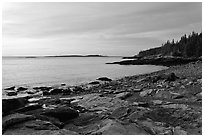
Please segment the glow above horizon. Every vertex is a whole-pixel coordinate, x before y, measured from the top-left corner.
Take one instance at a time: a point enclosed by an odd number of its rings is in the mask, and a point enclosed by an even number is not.
[[[69,3],[71,2],[64,3],[60,2],[56,3],[19,3],[6,3],[3,7],[2,27],[3,45],[2,51],[3,56],[18,55],[51,55],[74,54],[90,54],[113,55],[118,55],[129,56],[137,54],[141,50],[160,46],[167,40],[173,39],[178,40],[183,34],[189,34],[193,31],[201,33],[202,29],[202,3],[119,3]]]

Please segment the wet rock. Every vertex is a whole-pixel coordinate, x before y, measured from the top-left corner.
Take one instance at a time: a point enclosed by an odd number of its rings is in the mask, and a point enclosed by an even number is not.
[[[28,89],[28,88],[23,87],[19,87],[18,89],[17,87],[17,91],[24,91]]]
[[[28,99],[27,95],[26,97],[22,97],[10,98],[2,99],[2,111],[3,113],[7,113],[15,110],[16,109],[21,108],[19,107],[24,107],[26,104]]]
[[[120,93],[116,95],[116,98],[122,99],[123,100],[133,95],[131,94],[133,93],[127,92],[122,92],[124,93]]]
[[[154,91],[153,89],[150,89],[140,92],[140,96],[143,97],[144,97],[150,94]]]
[[[103,121],[102,121],[99,126],[101,128],[96,131],[91,133],[93,135],[147,135],[148,133],[142,129],[139,129],[141,128],[137,127],[137,125],[132,123],[127,125],[123,125],[120,123],[113,120],[107,119]]]
[[[12,90],[8,90],[7,92],[6,90],[6,95],[9,96],[16,96],[18,93],[16,91]]]
[[[105,77],[101,77],[96,80],[105,81],[112,81],[112,79]]]
[[[100,82],[98,81],[92,81],[94,82],[90,82],[89,84],[96,85],[96,84],[100,84]]]
[[[2,129],[3,131],[7,129],[5,128],[7,128],[16,124],[18,124],[22,122],[29,121],[27,120],[32,120],[37,119],[35,117],[31,115],[27,115],[16,113],[14,114],[13,114],[6,116],[2,118]]]
[[[78,111],[75,110],[71,108],[67,107],[61,107],[57,108],[51,109],[46,109],[42,111],[41,111],[40,115],[43,115],[56,118],[60,120],[61,122],[65,122],[71,119],[78,117],[79,115]]]
[[[15,90],[15,86],[13,86],[11,87],[6,88],[3,90]]]

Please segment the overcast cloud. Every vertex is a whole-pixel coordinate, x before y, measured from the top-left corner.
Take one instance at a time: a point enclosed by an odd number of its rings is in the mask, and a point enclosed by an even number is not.
[[[193,31],[201,33],[202,29],[202,3],[137,3],[139,2],[131,3],[72,3],[69,2],[65,3],[6,3],[3,8],[3,16],[2,20],[3,28],[3,55],[50,55],[73,54],[92,54],[115,55],[131,56],[136,54],[141,50],[159,46],[167,40],[175,39],[178,40],[183,34],[189,34]]]

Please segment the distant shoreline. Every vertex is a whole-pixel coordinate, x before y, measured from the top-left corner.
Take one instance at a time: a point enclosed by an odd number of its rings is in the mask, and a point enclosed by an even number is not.
[[[99,55],[52,55],[48,56],[2,56],[2,58],[41,58],[56,57],[121,57],[121,58],[124,56],[113,56]]]

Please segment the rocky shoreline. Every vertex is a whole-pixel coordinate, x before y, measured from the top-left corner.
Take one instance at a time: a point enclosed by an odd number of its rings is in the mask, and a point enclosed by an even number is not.
[[[151,56],[147,57],[128,57],[130,58],[126,57],[125,59],[132,59],[130,60],[125,60],[117,62],[107,63],[105,64],[111,64],[128,65],[156,65],[169,66],[167,67],[174,65],[179,65],[186,64],[191,62],[200,61],[203,59],[201,58],[185,58],[181,57],[165,56]]]
[[[15,87],[15,86],[3,89],[8,96],[7,98],[2,98],[2,133],[6,135],[78,135],[152,135],[202,135],[202,61],[197,61],[182,65],[172,66],[168,69],[148,74],[126,77],[118,80],[114,80],[104,77],[98,79],[98,80],[79,86],[67,86],[63,84],[56,86],[32,87],[33,88],[21,87]]]

